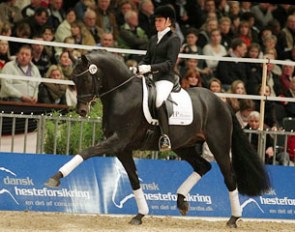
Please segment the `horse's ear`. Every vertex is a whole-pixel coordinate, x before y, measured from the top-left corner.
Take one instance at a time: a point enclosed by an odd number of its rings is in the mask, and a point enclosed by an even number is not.
[[[87,65],[88,63],[89,65],[89,61],[88,58],[84,55],[82,55],[81,58],[82,62]]]

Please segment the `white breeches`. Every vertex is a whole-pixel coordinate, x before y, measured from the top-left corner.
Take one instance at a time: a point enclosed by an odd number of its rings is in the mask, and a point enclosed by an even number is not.
[[[159,108],[168,97],[171,92],[173,88],[173,83],[169,81],[164,80],[160,80],[155,82],[157,95],[156,98],[156,107]]]

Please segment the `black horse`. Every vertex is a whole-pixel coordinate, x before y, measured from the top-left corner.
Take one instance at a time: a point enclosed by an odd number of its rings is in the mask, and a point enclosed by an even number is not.
[[[45,184],[50,187],[57,187],[60,183],[60,179],[66,176],[83,161],[89,158],[106,154],[116,154],[128,174],[138,208],[138,213],[129,223],[134,224],[141,224],[143,216],[148,214],[148,206],[141,188],[132,154],[132,150],[158,150],[158,140],[160,133],[158,126],[149,124],[143,115],[143,88],[142,77],[132,74],[123,61],[116,56],[106,51],[100,50],[84,55],[78,60],[73,72],[73,80],[77,86],[78,96],[77,112],[82,116],[86,116],[90,109],[90,105],[96,97],[100,97],[103,107],[103,128],[105,140],[98,144],[82,151],[63,166]],[[206,141],[217,162],[224,177],[225,184],[229,192],[232,215],[227,223],[228,227],[237,227],[236,221],[243,215],[239,200],[238,191],[242,194],[250,196],[258,196],[268,191],[270,187],[269,177],[261,161],[242,130],[236,118],[227,105],[218,97],[205,88],[193,88],[186,90],[191,98],[193,107],[193,122],[188,125],[169,125],[169,136],[171,140],[173,151],[192,166],[193,172],[177,191],[178,195],[177,206],[183,216],[190,208],[185,198],[188,193],[201,177],[205,175],[211,168],[211,164],[203,158],[196,145],[201,145]],[[229,156],[232,151],[232,157]]]

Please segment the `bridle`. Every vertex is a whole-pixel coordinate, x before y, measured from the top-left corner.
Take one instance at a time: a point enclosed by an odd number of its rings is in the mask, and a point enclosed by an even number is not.
[[[101,84],[98,84],[97,81],[97,77],[94,75],[97,73],[98,69],[96,65],[90,64],[90,62],[88,62],[88,68],[82,72],[78,74],[74,75],[74,78],[78,79],[77,78],[77,77],[82,76],[87,73],[89,72],[91,75],[93,82],[93,86],[92,84],[93,89],[92,89],[91,93],[87,94],[77,95],[77,98],[79,102],[87,104],[91,104],[98,96],[99,98],[99,89],[101,88]],[[83,100],[86,98],[88,98],[91,97],[93,98],[89,101]]]
[[[100,83],[96,83],[98,82],[98,78],[97,75],[95,75],[98,71],[98,67],[94,64],[91,63],[90,60],[87,59],[88,63],[88,68],[80,73],[73,76],[76,78],[85,74],[89,72],[91,75],[93,82],[93,88],[92,93],[86,94],[81,95],[77,96],[78,101],[83,103],[90,104],[98,97],[99,98],[101,98],[115,91],[123,86],[129,82],[136,77],[137,77],[137,75],[133,75],[130,77],[125,81],[109,90],[100,94],[100,89],[102,88],[102,84]],[[92,98],[89,102],[83,99],[88,98],[88,97],[92,97]]]

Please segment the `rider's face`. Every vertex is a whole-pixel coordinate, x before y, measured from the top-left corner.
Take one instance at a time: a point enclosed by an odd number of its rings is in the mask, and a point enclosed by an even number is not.
[[[160,17],[156,17],[155,20],[155,25],[156,29],[158,32],[162,31],[168,27],[171,26],[171,22],[169,18]]]

